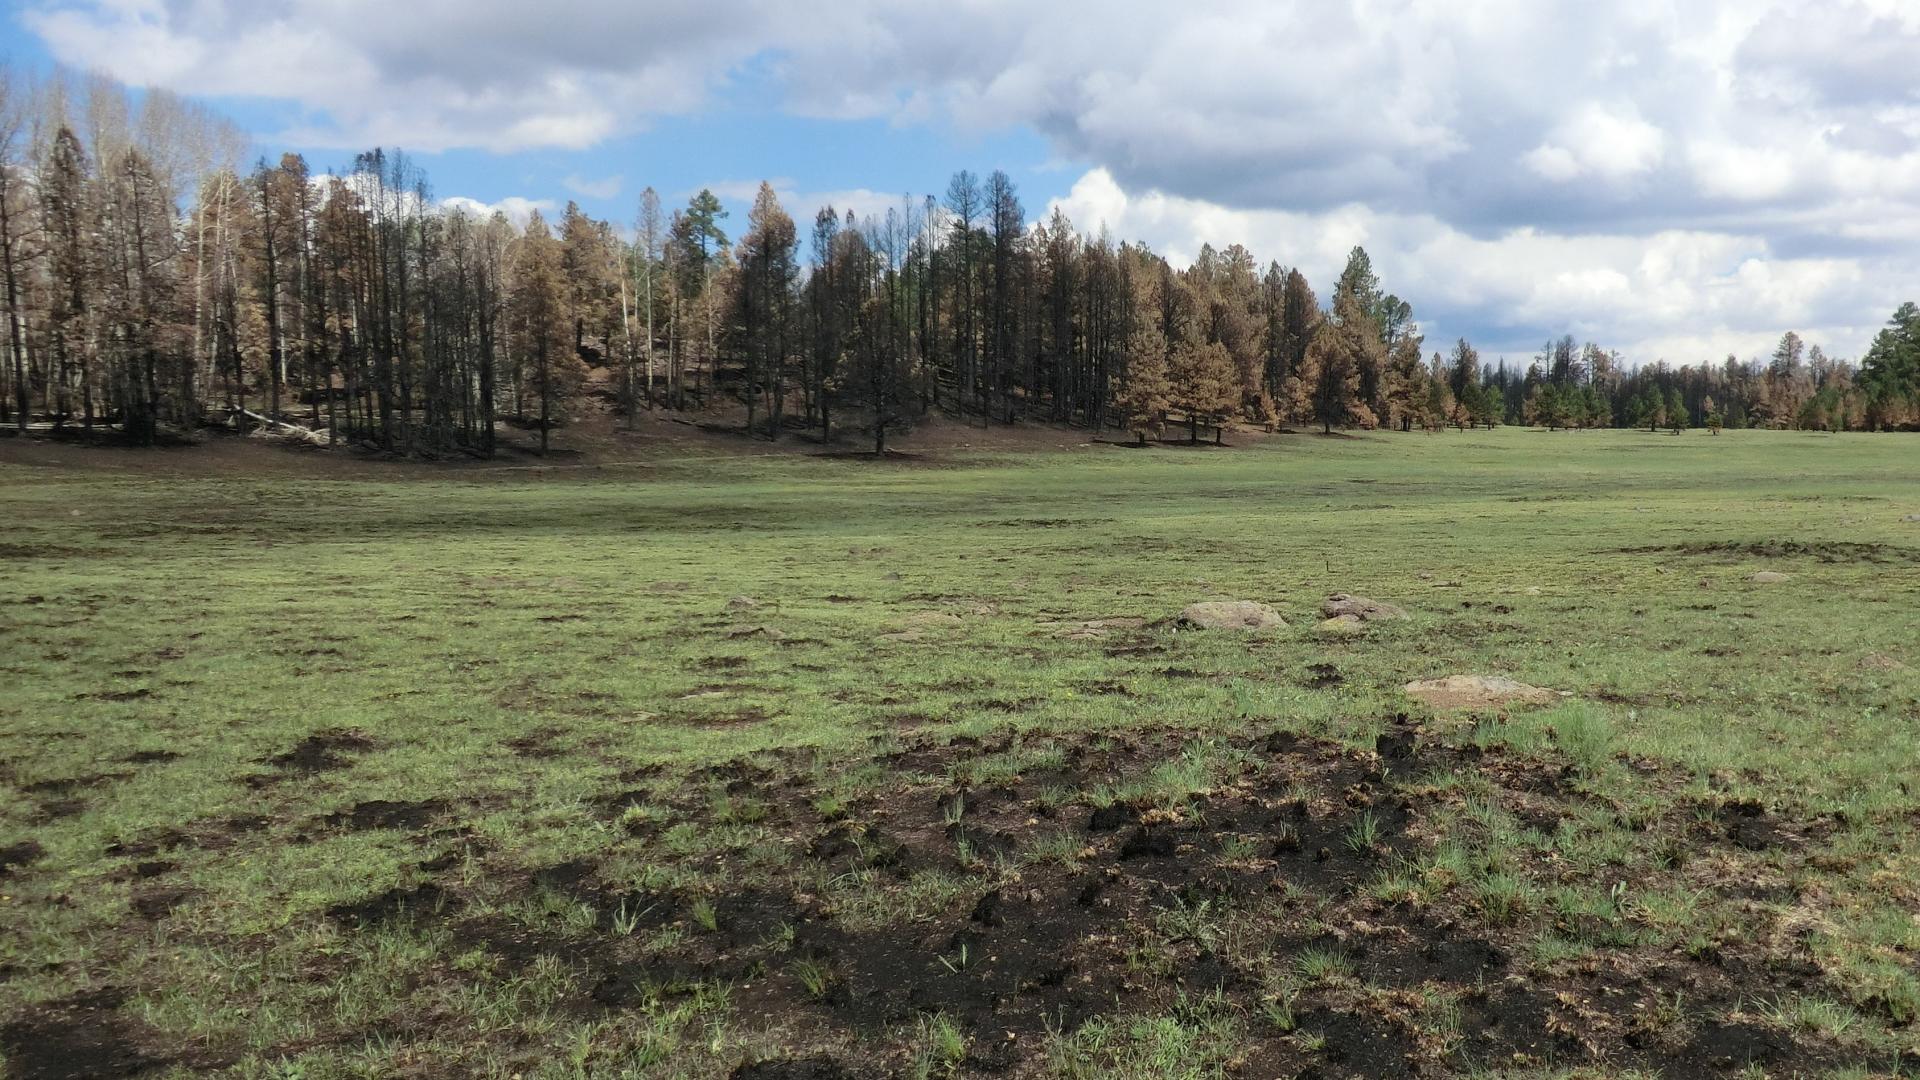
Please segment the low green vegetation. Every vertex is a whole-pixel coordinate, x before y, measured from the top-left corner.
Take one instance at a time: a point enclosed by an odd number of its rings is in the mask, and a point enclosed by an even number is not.
[[[1920,784],[1920,471],[1908,436],[1524,430],[1438,435],[1286,436],[1241,449],[1073,449],[881,462],[772,456],[654,457],[621,467],[336,477],[315,457],[312,479],[174,476],[153,456],[91,469],[0,466],[0,1055],[24,1078],[100,1072],[253,1076],[1078,1076],[1385,1075],[1891,1075],[1914,1060],[1920,1005]],[[1401,687],[1458,673],[1506,676],[1567,695],[1542,704],[1435,709]],[[1186,604],[1222,598],[1267,603],[1290,625],[1253,633],[1180,626]],[[1399,604],[1409,617],[1323,632],[1319,604],[1337,591]]]

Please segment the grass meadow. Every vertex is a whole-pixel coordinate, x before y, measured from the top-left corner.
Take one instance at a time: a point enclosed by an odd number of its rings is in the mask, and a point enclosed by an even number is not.
[[[378,468],[213,478],[167,467],[176,452],[98,457],[88,469],[0,463],[0,1058],[15,1075],[859,1077],[872,1076],[1882,1076],[1920,1065],[1920,445],[1901,435],[1507,430],[1436,435],[1282,436],[1244,447],[961,452],[890,462],[768,455],[655,456],[602,468],[384,472]],[[1401,687],[1447,674],[1500,674],[1565,693],[1555,704],[1435,711]],[[1290,624],[1257,634],[1180,627],[1182,607],[1206,599],[1258,599]],[[1410,617],[1338,635],[1318,628],[1320,602],[1338,591],[1403,605]]]

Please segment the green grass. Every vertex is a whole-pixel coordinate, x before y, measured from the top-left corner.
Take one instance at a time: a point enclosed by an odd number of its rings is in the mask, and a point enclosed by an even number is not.
[[[351,934],[325,915],[329,907],[436,881],[476,912],[511,911],[528,870],[584,858],[638,890],[773,879],[798,857],[772,808],[701,771],[724,762],[811,761],[814,807],[836,817],[902,782],[867,763],[876,749],[1016,732],[1022,740],[927,780],[986,789],[1063,767],[1055,735],[1191,731],[1185,754],[1051,802],[1179,814],[1242,775],[1227,739],[1282,727],[1363,749],[1396,713],[1412,711],[1437,738],[1566,761],[1593,814],[1544,834],[1473,796],[1474,778],[1397,777],[1436,789],[1458,817],[1445,845],[1387,865],[1384,902],[1460,901],[1490,925],[1540,934],[1548,959],[1618,939],[1722,950],[1757,918],[1716,898],[1694,911],[1710,868],[1683,859],[1667,879],[1561,890],[1529,869],[1548,853],[1600,881],[1620,860],[1651,858],[1624,823],[1752,797],[1787,820],[1828,822],[1797,894],[1774,911],[1857,996],[1780,998],[1776,1021],[1841,1041],[1876,1038],[1920,1011],[1910,912],[1920,859],[1910,824],[1920,807],[1920,523],[1920,441],[1893,435],[1500,431],[1435,436],[1289,437],[1238,451],[1087,449],[903,465],[771,456],[389,479],[182,478],[131,454],[113,469],[0,468],[0,848],[31,840],[45,855],[0,880],[0,1017],[95,986],[128,988],[131,1013],[173,1045],[208,1047],[238,1075],[297,1060],[314,1075],[399,1071],[425,1054],[483,1071],[578,1059],[582,1071],[705,1075],[815,1038],[711,995],[661,1004],[616,1032],[568,1009],[569,972],[534,968],[463,983],[441,977],[470,948],[425,925]],[[1059,1039],[1047,1053],[1061,1075],[1215,1075],[1260,1019],[1162,1004]],[[1573,692],[1566,705],[1503,717],[1426,716],[1398,691],[1410,679],[1479,671]],[[912,924],[980,889],[928,871],[884,899],[863,879],[819,880],[818,896],[856,921]],[[1160,620],[1209,597],[1271,603],[1292,627],[1256,636],[1150,628],[1068,637],[1081,622],[1120,615]],[[612,926],[638,950],[664,932],[696,937],[728,929],[713,906],[665,931],[610,900],[602,910],[526,914],[541,926]],[[1313,633],[1318,601],[1338,590],[1403,604],[1412,617],[1334,640]],[[969,1036],[941,1016],[899,1037],[919,1075],[959,1070]],[[367,801],[432,802],[426,828],[346,831],[325,819]],[[266,761],[325,731],[363,736],[333,770],[284,775]],[[163,920],[134,918],[138,862],[178,862],[160,881],[186,892]],[[1073,866],[1077,839],[1043,821],[1040,863]],[[1369,815],[1343,843],[1376,852],[1381,821]],[[827,994],[834,975],[804,956],[791,969]],[[1336,666],[1337,688],[1309,688],[1307,666]],[[1017,868],[977,856],[968,869],[996,880]],[[430,1037],[398,1018],[449,1017]],[[1762,568],[1793,574],[1785,585],[1747,583]],[[645,802],[605,809],[637,785]]]

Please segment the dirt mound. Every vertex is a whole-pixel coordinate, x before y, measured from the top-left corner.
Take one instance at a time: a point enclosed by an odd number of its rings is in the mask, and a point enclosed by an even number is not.
[[[1270,607],[1256,601],[1238,600],[1198,602],[1188,605],[1180,614],[1178,621],[1183,626],[1201,629],[1221,629],[1247,631],[1283,628],[1288,624]]]
[[[1566,695],[1562,692],[1531,685],[1504,676],[1452,675],[1447,677],[1409,682],[1403,689],[1409,695],[1440,711],[1471,709],[1498,708],[1513,704],[1542,705],[1556,702]]]

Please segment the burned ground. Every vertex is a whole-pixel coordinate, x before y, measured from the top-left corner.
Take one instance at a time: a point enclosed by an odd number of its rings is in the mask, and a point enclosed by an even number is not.
[[[1602,451],[1637,434],[1495,432],[1431,441],[1358,438],[1209,455],[1067,450],[1048,460],[909,470],[797,458],[653,459],[615,477],[557,471],[508,480],[343,477],[323,501],[274,483],[41,472],[0,494],[9,591],[1,627],[0,812],[0,1074],[261,1076],[1058,1077],[1891,1075],[1912,1065],[1920,994],[1913,711],[1920,707],[1911,514],[1920,498],[1886,443],[1833,440],[1827,459],[1730,435],[1692,447],[1719,464]],[[1540,705],[1457,709],[1410,699],[1406,684],[1453,675],[1507,676],[1553,691]],[[1289,623],[1255,634],[1179,627],[1183,607],[1211,599],[1263,602]],[[1315,628],[1333,593],[1359,593],[1404,607],[1409,616],[1333,637]],[[1558,483],[1559,470],[1586,477],[1580,499],[1514,496]],[[1757,589],[1751,575],[1777,567],[1792,580]]]
[[[1216,1064],[1233,1075],[1442,1075],[1493,1067],[1597,1066],[1685,1075],[1737,1074],[1754,1065],[1789,1075],[1877,1062],[1862,1048],[1769,1019],[1765,1004],[1787,994],[1844,997],[1791,926],[1793,887],[1747,899],[1745,879],[1787,879],[1833,822],[1786,820],[1755,801],[1708,798],[1649,820],[1610,799],[1598,778],[1563,758],[1517,754],[1497,744],[1447,745],[1400,716],[1364,750],[1284,731],[1243,739],[1141,730],[1108,736],[1007,735],[910,743],[851,760],[779,751],[693,774],[657,773],[596,803],[599,815],[664,842],[642,888],[588,857],[531,869],[503,865],[428,824],[461,812],[441,802],[364,802],[325,818],[326,828],[409,830],[424,857],[411,881],[315,912],[347,934],[449,941],[423,1000],[545,971],[559,976],[549,1007],[600,1019],[689,1008],[747,1029],[776,1019],[780,1038],[821,1052],[739,1063],[733,1076],[884,1076],[910,1068],[933,1021],[959,1034],[955,1075],[1033,1075],[1076,1047],[1079,1034],[1139,1017],[1196,1016],[1234,1028],[1233,1049]],[[121,992],[45,1005],[6,1028],[18,1076],[132,1075],[184,1057],[218,1057],[236,1047],[163,1045],[115,1010]],[[1676,873],[1750,911],[1751,933],[1701,943],[1634,913],[1617,883]],[[134,911],[156,921],[194,894],[164,886],[135,893]],[[1584,832],[1612,828],[1631,841],[1594,859],[1580,849]],[[380,1034],[338,1029],[323,1037],[351,1044]],[[167,876],[170,863],[146,862],[141,876]]]

